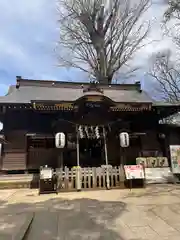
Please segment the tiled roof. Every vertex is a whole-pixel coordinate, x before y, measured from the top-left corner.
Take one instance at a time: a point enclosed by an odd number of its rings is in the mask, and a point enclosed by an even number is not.
[[[119,85],[121,84],[114,85],[108,86],[110,85],[97,85],[102,89],[103,93],[95,92],[97,91],[84,92],[83,89],[88,86],[88,84],[82,83],[71,83],[59,82],[45,81],[25,80],[21,80],[17,82],[20,86],[18,88],[15,86],[10,86],[8,94],[6,96],[0,97],[0,103],[29,103],[34,100],[45,101],[75,101],[80,98],[88,94],[91,95],[103,95],[109,98],[115,102],[129,102],[141,103],[139,102],[147,103],[151,103],[152,99],[148,95],[147,93],[139,90],[139,85],[135,84],[125,84]]]
[[[153,102],[153,106],[156,107],[169,107],[176,106],[180,106],[180,103],[177,102],[177,103],[164,102],[160,101],[162,102],[157,101],[155,102]]]

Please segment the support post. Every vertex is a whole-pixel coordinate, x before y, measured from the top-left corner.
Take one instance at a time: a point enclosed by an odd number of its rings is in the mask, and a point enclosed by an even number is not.
[[[58,157],[58,168],[59,168],[63,169],[63,164],[64,166],[63,159],[63,150],[60,150],[60,153]]]
[[[77,191],[81,191],[81,186],[80,171],[80,161],[79,146],[79,138],[78,129],[76,126],[76,135],[77,143],[76,141],[77,149],[77,166],[76,177],[76,181]]]
[[[26,154],[25,152],[26,156],[26,165],[25,174],[28,174],[28,137],[29,136],[25,135],[25,144]],[[1,156],[0,155],[0,157],[1,157]]]
[[[121,176],[121,180],[124,184],[125,178],[124,169],[125,159],[124,148],[120,147],[120,166],[122,177]]]
[[[132,191],[132,179],[130,179],[130,191]]]
[[[107,189],[110,189],[109,174],[108,159],[107,147],[106,136],[105,129],[103,125],[103,134],[104,142],[105,156],[106,170],[106,181]]]
[[[124,166],[125,160],[124,162],[125,158],[124,160],[124,148],[122,146],[120,149],[120,155],[121,153],[120,159],[121,157],[121,164],[123,168]]]

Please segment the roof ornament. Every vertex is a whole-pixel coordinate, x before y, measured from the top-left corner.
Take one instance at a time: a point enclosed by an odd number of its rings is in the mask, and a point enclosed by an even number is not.
[[[16,76],[16,89],[19,89],[20,87],[20,80],[22,79],[21,76]]]
[[[135,85],[137,86],[140,93],[142,92],[141,86],[141,82],[139,81],[135,81]]]
[[[95,80],[91,80],[93,81],[90,81],[90,83],[88,87],[83,89],[83,92],[86,93],[86,92],[95,91],[103,94],[103,90],[99,87],[99,82]]]
[[[20,87],[20,83],[18,81],[16,84],[16,89],[19,89]]]

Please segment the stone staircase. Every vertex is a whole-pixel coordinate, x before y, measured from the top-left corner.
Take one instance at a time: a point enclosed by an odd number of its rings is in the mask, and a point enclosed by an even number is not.
[[[38,187],[39,175],[37,174],[9,174],[7,175],[0,175],[0,189],[7,189],[30,188],[36,188]]]

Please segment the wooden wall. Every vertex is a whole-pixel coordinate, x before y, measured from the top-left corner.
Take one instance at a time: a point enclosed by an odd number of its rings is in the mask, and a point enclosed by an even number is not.
[[[139,155],[141,150],[140,140],[139,137],[131,137],[130,140],[130,145],[129,147],[124,149],[124,155],[125,155],[124,159],[124,163],[133,165],[136,164],[136,159]],[[121,150],[121,154],[123,154],[122,148]]]
[[[116,166],[120,165],[120,143],[119,139],[114,137],[114,136],[111,135],[107,140],[107,147],[108,157],[108,161],[110,165]],[[105,154],[104,151],[104,147],[103,150],[103,154],[102,152],[103,156]],[[104,159],[104,165],[105,163],[105,157]]]
[[[53,167],[57,165],[59,153],[56,148],[27,148],[27,142],[26,133],[36,133],[53,134],[53,131],[61,129],[66,129],[70,132],[73,131],[67,123],[60,122],[53,129],[52,122],[60,118],[66,119],[66,116],[61,115],[45,114],[29,111],[26,112],[17,111],[13,112],[8,112],[5,117],[4,130],[5,128],[5,137],[9,144],[4,144],[4,148],[0,168],[3,170],[16,170],[37,169],[41,166],[46,164]],[[161,151],[161,145],[157,137],[157,127],[154,123],[157,121],[151,122],[150,119],[154,119],[148,115],[144,121],[143,114],[137,114],[133,117],[129,116],[127,120],[133,123],[130,127],[131,131],[144,132],[148,133],[146,135],[141,137],[141,141],[134,139],[130,142],[130,147],[126,151],[126,161],[132,164],[134,162],[140,151]],[[115,139],[113,134],[107,141],[108,149],[108,154],[109,164],[116,165],[120,164],[121,155],[119,139]],[[174,144],[180,144],[180,135],[177,129],[171,130],[169,136],[169,143]],[[70,162],[72,158],[75,164],[76,162],[76,151],[73,150],[71,156],[65,153],[63,159]],[[121,122],[126,123],[126,118]],[[124,115],[128,113],[123,113],[122,120]],[[120,127],[116,130],[119,131]],[[139,120],[139,119],[141,119],[141,124]],[[68,120],[74,119],[72,118]]]
[[[9,144],[5,144],[4,147],[3,153],[0,169],[4,171],[21,170],[30,170],[39,169],[39,167],[46,164],[53,167],[57,164],[58,158],[58,153],[54,147],[47,149],[45,147],[41,148],[29,148],[27,142],[27,138],[26,134],[28,133],[49,134],[54,134],[54,131],[57,131],[56,127],[52,124],[59,118],[66,119],[69,115],[65,113],[52,114],[36,112],[32,110],[26,110],[22,111],[18,110],[8,110],[4,117],[4,135]],[[70,126],[64,123],[65,122],[61,122],[57,125],[62,129],[66,128],[64,129],[71,131]]]
[[[27,156],[27,168],[28,170],[32,170],[39,169],[41,165],[42,166],[47,165],[51,167],[56,168],[57,167],[58,159],[58,154],[55,148],[47,149],[43,148],[39,148],[33,149],[30,148],[28,151]]]
[[[180,143],[180,129],[179,128],[175,128],[171,127],[170,129],[169,127],[169,145],[179,145]]]
[[[146,135],[145,135],[141,137],[141,147],[142,151],[146,152],[150,151],[148,152],[159,151],[157,152],[161,151],[161,147],[158,137],[158,133],[154,130],[150,130],[152,131],[148,131],[147,130]]]
[[[26,131],[22,130],[15,130],[6,133],[6,139],[8,143],[6,144],[4,144],[4,148],[2,158],[2,165],[1,169],[4,170],[25,170],[26,168],[26,158],[27,154],[26,147]]]

